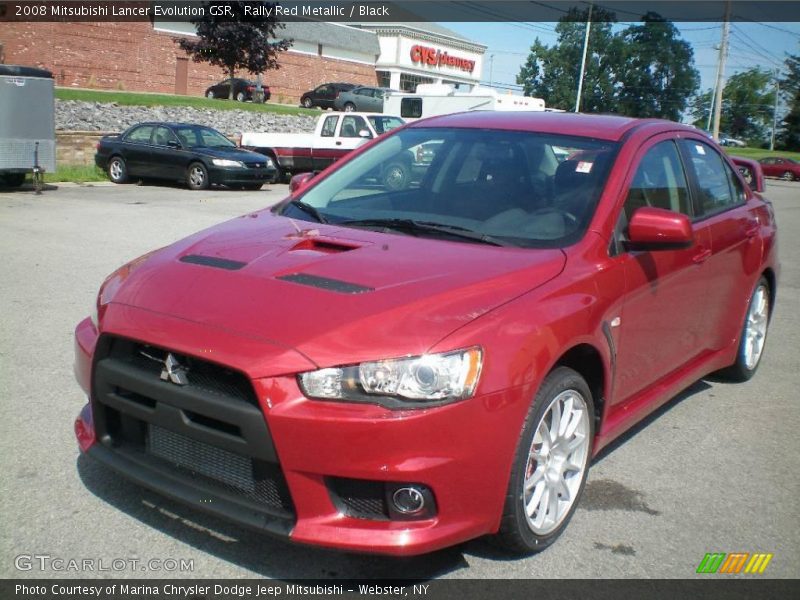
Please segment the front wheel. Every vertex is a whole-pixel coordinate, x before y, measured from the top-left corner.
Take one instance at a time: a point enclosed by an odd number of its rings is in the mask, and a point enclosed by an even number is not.
[[[246,98],[246,96],[245,92],[241,91],[237,93],[235,97],[236,101],[241,102],[245,102]]]
[[[385,188],[392,191],[397,191],[405,189],[409,182],[409,170],[407,166],[400,162],[395,162],[386,167],[383,174],[383,183]]]
[[[731,380],[740,382],[749,380],[755,373],[762,357],[768,331],[770,304],[770,289],[767,281],[763,276],[759,281],[750,299],[741,334],[735,363],[720,373],[725,377]]]
[[[196,162],[191,164],[188,169],[186,179],[188,187],[193,190],[203,190],[208,188],[210,184],[208,173],[204,165]]]
[[[313,107],[313,103],[311,99],[312,98],[307,97],[302,100],[302,104],[305,108],[309,109]]]
[[[788,171],[782,174],[781,179],[782,179],[786,181],[792,181],[794,180],[794,176],[792,172]]]
[[[524,422],[514,459],[501,525],[495,541],[511,552],[527,554],[540,551],[552,544],[566,528],[576,508],[586,481],[594,434],[594,406],[591,392],[584,378],[578,372],[566,367],[557,367],[545,378]]]
[[[352,103],[349,102],[344,105],[344,111],[347,112],[353,112],[356,110],[356,106]]]
[[[215,97],[214,91],[212,90],[208,90],[206,93],[206,97],[210,99],[214,99]]]
[[[115,156],[109,161],[107,169],[110,180],[116,184],[122,184],[127,182],[128,178],[126,163],[121,157]]]

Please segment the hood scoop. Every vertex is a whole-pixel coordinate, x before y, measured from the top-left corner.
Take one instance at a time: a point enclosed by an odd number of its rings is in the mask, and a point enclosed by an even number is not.
[[[290,252],[304,251],[325,254],[333,254],[346,252],[360,248],[361,246],[357,244],[346,243],[338,240],[327,239],[318,237],[305,237],[290,248]]]
[[[222,269],[227,270],[239,270],[248,264],[248,263],[216,257],[192,254],[183,256],[179,259],[181,262]]]
[[[344,294],[359,294],[374,291],[374,288],[335,279],[308,274],[300,273],[295,273],[276,277],[280,280],[322,289]]]

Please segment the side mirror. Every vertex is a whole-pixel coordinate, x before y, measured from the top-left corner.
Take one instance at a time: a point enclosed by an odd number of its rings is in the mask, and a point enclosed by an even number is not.
[[[168,140],[166,145],[171,148],[180,149],[182,145],[176,140],[171,140]]]
[[[753,191],[760,193],[764,191],[766,187],[761,166],[757,161],[737,156],[731,156],[729,157],[739,170],[745,180]]]
[[[291,178],[289,186],[290,193],[294,193],[300,190],[307,185],[308,182],[314,177],[314,173],[308,172],[295,175]]]
[[[693,233],[690,220],[686,215],[664,209],[648,207],[643,207],[635,211],[628,225],[628,240],[626,244],[629,248],[637,250],[670,250],[690,247],[693,243]]]
[[[366,129],[362,129],[358,131],[358,136],[362,138],[368,139],[372,139],[372,134]]]

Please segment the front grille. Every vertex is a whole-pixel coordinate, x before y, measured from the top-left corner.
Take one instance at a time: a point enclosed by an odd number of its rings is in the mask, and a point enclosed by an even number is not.
[[[135,341],[111,336],[101,336],[97,346],[93,377],[93,406],[97,438],[109,451],[131,460],[155,474],[167,476],[192,497],[216,494],[240,505],[286,522],[293,521],[295,514],[287,484],[277,458],[269,429],[250,381],[243,373],[218,364]],[[176,359],[188,381],[163,380],[164,361],[169,354]],[[169,484],[164,487],[153,486],[169,494]]]
[[[246,376],[242,373],[211,362],[201,360],[174,352],[171,354],[183,365],[187,367],[188,387],[234,401],[246,402],[258,407],[257,399]],[[110,351],[110,357],[132,366],[139,371],[159,377],[164,367],[164,361],[170,351],[161,348],[125,339],[115,338]]]

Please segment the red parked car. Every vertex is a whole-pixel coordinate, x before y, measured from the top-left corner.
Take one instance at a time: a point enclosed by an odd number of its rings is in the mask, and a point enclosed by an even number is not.
[[[94,314],[76,329],[76,374],[90,400],[74,424],[81,451],[138,483],[206,511],[294,541],[356,551],[406,555],[424,553],[489,533],[516,552],[538,551],[552,543],[566,527],[581,495],[591,458],[617,436],[698,379],[717,370],[736,380],[749,379],[759,366],[776,291],[776,226],[771,205],[745,183],[733,163],[714,143],[691,127],[663,121],[588,115],[472,112],[421,120],[380,137],[300,186],[278,206],[239,217],[139,258],[113,273],[101,286]],[[373,176],[377,167],[425,144],[437,149],[418,182],[403,189],[384,188]]]
[[[776,177],[789,181],[800,180],[800,163],[793,159],[782,157],[768,157],[763,158],[758,161],[765,176]]]

